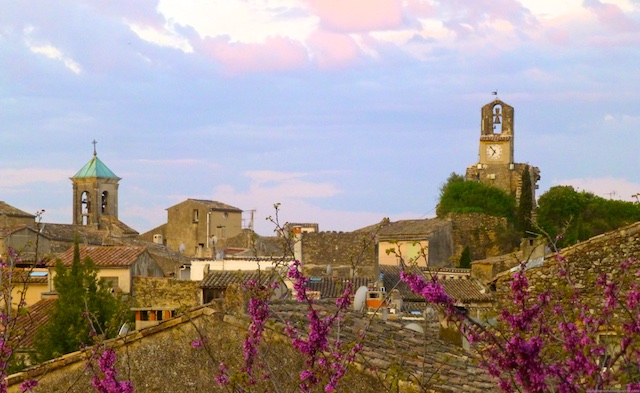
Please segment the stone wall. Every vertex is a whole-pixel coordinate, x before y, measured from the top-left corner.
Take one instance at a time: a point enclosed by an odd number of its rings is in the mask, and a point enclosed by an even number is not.
[[[202,291],[199,281],[176,280],[172,278],[152,277],[134,277],[133,284],[136,297],[136,307],[192,307],[201,304],[201,295]]]
[[[340,277],[350,277],[352,273],[359,277],[377,278],[375,239],[371,234],[354,232],[319,232],[317,233],[303,233],[301,243],[302,254],[301,259],[304,272],[309,276],[320,276],[326,273],[327,265],[331,265],[333,273]]]
[[[482,213],[449,213],[446,218],[452,222],[453,228],[454,259],[456,264],[465,246],[469,246],[472,256],[472,260],[479,260],[494,256],[506,254],[513,251],[513,248],[509,247],[510,243],[505,240],[507,228],[507,222],[506,218],[490,216]]]

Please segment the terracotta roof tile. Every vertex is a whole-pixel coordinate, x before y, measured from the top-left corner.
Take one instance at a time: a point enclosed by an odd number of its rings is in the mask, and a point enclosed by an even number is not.
[[[140,255],[146,251],[145,247],[123,246],[79,246],[80,258],[83,259],[87,257],[91,258],[97,267],[127,267],[136,262]],[[73,259],[74,249],[73,246],[59,256],[59,258],[65,266],[71,266]],[[54,266],[56,262],[50,262],[47,266]]]
[[[34,339],[39,328],[48,322],[56,302],[57,298],[47,298],[39,301],[30,307],[28,309],[26,313],[17,317],[16,322],[15,329],[17,345],[16,346],[17,349],[32,349]]]

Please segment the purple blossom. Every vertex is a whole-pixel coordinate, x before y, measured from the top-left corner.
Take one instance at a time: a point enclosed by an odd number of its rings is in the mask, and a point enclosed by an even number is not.
[[[99,373],[92,378],[92,386],[100,393],[134,393],[133,384],[129,381],[117,381],[118,373],[115,367],[116,360],[115,351],[112,349],[105,349],[98,357]]]
[[[39,385],[38,381],[34,379],[26,379],[20,386],[20,391],[24,393],[25,392],[29,392],[33,389]]]

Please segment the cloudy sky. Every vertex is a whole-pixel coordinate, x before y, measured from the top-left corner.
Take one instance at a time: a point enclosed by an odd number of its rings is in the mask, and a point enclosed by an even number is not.
[[[490,94],[497,89],[500,99],[515,107],[516,162],[527,162],[541,168],[540,194],[553,185],[569,184],[609,198],[630,200],[640,189],[640,173],[637,162],[640,145],[640,0],[112,0],[24,1],[0,0],[0,199],[29,213],[45,208],[45,222],[71,223],[72,189],[70,179],[92,156],[94,138],[100,159],[120,177],[119,218],[142,233],[166,221],[166,208],[188,198],[214,199],[246,210],[256,209],[255,227],[259,234],[270,235],[272,228],[265,220],[275,203],[282,203],[282,220],[319,223],[321,230],[352,230],[381,221],[433,216],[440,186],[451,172],[461,173],[477,161],[481,106],[496,98]]]

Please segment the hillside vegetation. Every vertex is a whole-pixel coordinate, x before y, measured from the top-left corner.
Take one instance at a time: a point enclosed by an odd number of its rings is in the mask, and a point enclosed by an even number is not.
[[[606,199],[584,191],[579,192],[570,186],[555,186],[539,197],[537,215],[537,225],[552,237],[563,234],[562,244],[567,245],[576,243],[605,232],[640,221],[640,204],[624,201]]]

